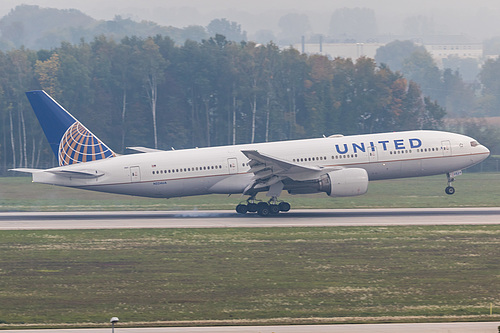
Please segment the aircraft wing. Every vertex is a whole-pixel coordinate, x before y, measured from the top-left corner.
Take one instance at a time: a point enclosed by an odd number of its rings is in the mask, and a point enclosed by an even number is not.
[[[253,188],[258,188],[271,186],[287,178],[296,181],[303,181],[317,179],[323,174],[327,172],[342,169],[339,167],[326,168],[317,166],[307,166],[285,160],[261,153],[256,150],[243,150],[242,152],[249,160],[250,172],[254,174],[253,183],[248,186],[246,190]]]

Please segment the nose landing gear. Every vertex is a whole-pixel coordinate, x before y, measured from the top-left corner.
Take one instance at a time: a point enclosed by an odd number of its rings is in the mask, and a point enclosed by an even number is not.
[[[453,195],[455,193],[455,189],[452,185],[452,181],[453,183],[455,181],[455,177],[462,174],[462,172],[461,171],[457,171],[452,173],[447,173],[448,186],[445,189],[445,193],[449,195]]]

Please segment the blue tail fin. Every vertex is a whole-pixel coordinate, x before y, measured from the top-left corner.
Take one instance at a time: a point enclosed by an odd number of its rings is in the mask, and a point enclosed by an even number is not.
[[[60,166],[92,161],[108,158],[116,156],[114,152],[85,127],[44,91],[31,91],[26,94],[52,149],[57,159]]]

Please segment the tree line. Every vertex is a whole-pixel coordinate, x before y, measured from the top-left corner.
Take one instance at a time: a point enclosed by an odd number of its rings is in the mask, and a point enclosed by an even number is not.
[[[25,91],[42,88],[119,154],[128,146],[144,146],[162,149],[200,147],[315,137],[339,133],[350,134],[403,130],[439,128],[446,111],[438,103],[423,95],[419,85],[384,65],[377,66],[373,59],[363,57],[356,60],[339,58],[332,59],[319,55],[305,55],[292,48],[281,49],[272,43],[262,45],[251,42],[229,42],[222,34],[199,42],[187,40],[181,47],[168,37],[159,35],[149,38],[127,37],[118,42],[103,36],[96,37],[92,42],[64,43],[50,50],[33,50],[22,48],[0,53],[0,67],[3,74],[0,78],[0,166],[4,172],[9,167],[47,167],[55,165],[55,160],[25,96]]]
[[[65,41],[76,44],[83,38],[91,41],[95,36],[102,35],[119,40],[127,36],[133,35],[142,37],[153,36],[158,34],[168,36],[181,46],[187,40],[201,41],[215,35],[217,33],[222,34],[230,40],[240,41],[247,40],[246,32],[241,30],[241,25],[235,22],[231,22],[226,19],[214,19],[205,27],[198,25],[193,25],[182,28],[178,28],[171,26],[163,26],[151,21],[145,21],[137,22],[129,18],[124,18],[116,15],[113,20],[97,20],[75,9],[64,10],[53,8],[42,8],[36,5],[18,5],[10,13],[0,18],[0,49],[5,51],[15,48],[25,47],[33,49],[48,49],[58,47],[61,41]]]

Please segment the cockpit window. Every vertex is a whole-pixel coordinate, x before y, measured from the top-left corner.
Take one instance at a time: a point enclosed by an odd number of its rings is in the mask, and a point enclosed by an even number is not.
[[[470,144],[472,147],[475,147],[479,145],[480,144],[476,141],[471,141]]]

